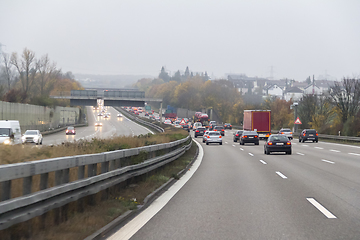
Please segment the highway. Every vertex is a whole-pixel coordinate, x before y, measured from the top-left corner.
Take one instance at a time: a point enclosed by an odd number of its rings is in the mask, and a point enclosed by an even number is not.
[[[250,143],[242,146],[232,140],[234,130],[226,130],[222,145],[206,145],[202,143],[201,138],[195,138],[204,149],[204,156],[199,167],[196,171],[192,168],[183,178],[190,174],[194,174],[177,193],[171,188],[156,200],[152,205],[164,204],[158,210],[154,211],[151,206],[120,229],[108,239],[157,239],[309,239],[360,239],[360,147],[347,145],[323,142],[315,143],[309,142],[299,143],[297,139],[292,140],[293,155],[274,153],[266,156],[263,151],[263,140],[258,147]],[[150,218],[147,214],[152,214]]]
[[[107,113],[108,112],[112,113],[109,118],[105,118],[101,116],[96,116],[99,112],[98,110],[94,111],[91,107],[87,107],[87,116],[89,125],[86,127],[80,127],[76,129],[76,135],[66,135],[65,130],[61,132],[49,135],[45,135],[43,139],[43,145],[61,144],[62,142],[78,140],[83,139],[90,140],[95,137],[98,138],[108,138],[116,136],[134,136],[151,132],[151,131],[131,121],[125,117],[117,117],[118,111],[112,107],[108,107]],[[100,122],[103,124],[102,127],[95,127],[95,122]]]

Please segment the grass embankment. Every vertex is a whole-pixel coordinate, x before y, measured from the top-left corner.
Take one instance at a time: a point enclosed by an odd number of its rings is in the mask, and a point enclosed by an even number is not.
[[[194,142],[192,148],[188,151],[180,158],[148,175],[146,178],[142,177],[137,179],[129,185],[118,188],[111,189],[108,193],[108,199],[101,201],[103,191],[94,196],[96,204],[83,206],[84,208],[82,212],[78,212],[80,204],[76,203],[67,204],[67,220],[59,224],[55,223],[54,218],[54,210],[50,211],[46,216],[46,221],[40,216],[2,231],[0,231],[0,235],[7,239],[32,239],[43,240],[50,239],[54,240],[71,239],[84,239],[126,212],[126,211],[136,209],[139,204],[143,204],[144,198],[158,188],[172,177],[176,177],[178,172],[185,168],[193,159],[197,150],[197,146]],[[101,140],[97,139],[91,143],[80,143],[66,144],[62,146],[44,148],[50,148],[49,153],[52,157],[59,156],[64,156],[108,151],[116,146],[121,146],[121,149],[161,143],[172,141],[183,138],[189,134],[185,131],[170,127],[166,132],[162,134],[120,138],[107,140]],[[19,162],[41,159],[44,154],[44,149],[32,148],[30,154],[23,158],[19,158]],[[51,150],[57,148],[59,150]]]

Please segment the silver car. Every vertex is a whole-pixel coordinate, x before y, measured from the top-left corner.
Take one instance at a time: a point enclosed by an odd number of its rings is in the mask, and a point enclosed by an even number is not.
[[[205,143],[207,139],[207,134],[208,136],[209,131],[205,131],[203,135],[203,143]]]
[[[222,145],[222,137],[220,132],[216,131],[209,131],[207,135],[206,144],[207,145],[209,145],[209,143],[220,143],[218,144]]]
[[[292,132],[290,128],[282,128],[281,130],[280,128],[279,134],[283,134],[289,138],[291,141],[293,138]]]

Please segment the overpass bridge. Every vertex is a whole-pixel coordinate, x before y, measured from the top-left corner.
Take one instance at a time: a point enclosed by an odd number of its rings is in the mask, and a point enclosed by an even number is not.
[[[58,99],[69,99],[72,106],[97,106],[97,100],[101,98],[104,102],[104,106],[129,106],[140,107],[145,106],[145,103],[151,102],[155,102],[160,103],[160,110],[162,107],[162,99],[146,98],[145,96],[145,92],[131,89],[112,90],[112,89],[107,90],[101,89],[92,89],[90,90],[71,90],[71,92],[60,92],[55,96],[51,96],[51,98]]]

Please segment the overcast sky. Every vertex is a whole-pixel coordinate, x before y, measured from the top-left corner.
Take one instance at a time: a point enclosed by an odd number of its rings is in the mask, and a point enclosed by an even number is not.
[[[97,74],[147,74],[157,76],[162,66],[173,73],[179,69],[184,71],[187,65],[191,71],[198,72],[207,71],[210,76],[222,77],[229,73],[244,73],[249,76],[270,77],[272,67],[274,79],[289,78],[302,81],[309,75],[317,76],[327,74],[339,80],[344,77],[360,76],[360,0],[354,0],[231,0],[213,1],[207,0],[89,0],[0,0],[0,43],[4,45],[1,50],[8,53],[15,52],[21,53],[25,47],[35,52],[38,57],[46,54],[65,72]]]

